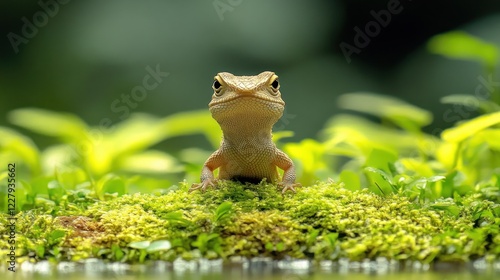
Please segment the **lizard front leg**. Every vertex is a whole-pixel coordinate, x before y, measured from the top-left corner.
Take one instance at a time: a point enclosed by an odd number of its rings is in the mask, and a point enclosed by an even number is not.
[[[205,191],[207,187],[212,186],[210,187],[215,187],[216,178],[214,178],[213,171],[224,164],[224,159],[220,150],[220,149],[212,154],[206,161],[203,166],[200,178],[201,183],[197,183],[193,184],[189,190],[191,192],[196,190],[201,189],[201,191]]]
[[[281,169],[284,170],[282,181],[278,185],[283,187],[282,191],[283,195],[288,189],[295,193],[295,188],[302,185],[299,183],[295,183],[296,177],[295,169],[292,161],[285,153],[278,149],[277,150],[276,157],[273,163],[274,164]]]

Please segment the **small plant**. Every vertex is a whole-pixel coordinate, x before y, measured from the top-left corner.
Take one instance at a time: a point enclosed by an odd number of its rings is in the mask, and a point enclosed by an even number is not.
[[[205,233],[201,233],[201,234],[197,236],[196,241],[192,242],[191,244],[193,247],[198,249],[202,255],[205,255],[211,258],[222,255],[222,249],[221,244],[222,240],[219,235],[220,234],[214,233],[209,234]],[[215,252],[218,255],[214,255]]]
[[[231,215],[233,211],[232,204],[231,202],[227,201],[225,201],[218,206],[214,214],[213,221],[214,224],[217,224],[230,218]]]

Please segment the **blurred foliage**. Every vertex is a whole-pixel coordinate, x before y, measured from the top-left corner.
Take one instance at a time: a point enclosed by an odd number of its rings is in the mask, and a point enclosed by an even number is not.
[[[458,115],[452,128],[430,134],[422,130],[432,122],[433,115],[429,112],[400,100],[368,92],[356,92],[342,95],[339,100],[340,107],[368,116],[345,114],[332,117],[323,129],[321,140],[305,139],[296,143],[280,143],[290,132],[278,132],[274,140],[297,163],[297,180],[307,187],[321,181],[340,181],[347,190],[369,192],[388,198],[397,196],[406,199],[419,207],[444,211],[457,218],[465,210],[462,197],[472,197],[478,202],[485,201],[489,206],[471,215],[479,219],[490,219],[498,226],[498,204],[500,199],[500,104],[494,100],[478,100],[468,110],[476,110],[478,115],[468,120]],[[206,110],[180,113],[163,118],[158,118],[145,114],[136,114],[112,127],[91,127],[75,115],[30,108],[11,111],[7,117],[11,123],[24,129],[57,139],[59,143],[41,150],[28,138],[12,128],[0,127],[0,164],[16,163],[16,173],[6,171],[0,173],[2,196],[6,196],[7,178],[15,177],[16,203],[19,210],[44,209],[52,215],[83,214],[94,202],[113,201],[117,197],[123,197],[120,203],[126,203],[132,193],[177,194],[185,192],[187,182],[197,182],[203,163],[211,152],[187,146],[175,155],[154,149],[155,145],[169,138],[203,134],[214,148],[218,147],[221,135],[219,127]],[[237,240],[244,222],[255,223],[261,228],[269,225],[254,216],[239,216],[238,220],[234,220],[234,212],[244,205],[257,211],[276,208],[281,203],[267,197],[252,199],[252,190],[241,190],[226,194],[233,203],[222,200],[207,214],[193,213],[212,223],[201,227],[209,230],[186,239],[169,229],[134,232],[134,223],[128,229],[134,238],[114,240],[120,245],[86,255],[109,256],[120,261],[125,258],[144,260],[146,254],[160,254],[173,248],[183,248],[180,253],[196,247],[197,253],[211,258],[234,253],[225,251],[224,242],[228,242],[250,257],[264,251],[280,256],[289,251],[299,255],[290,241],[281,237],[255,240],[258,252]],[[429,44],[431,50],[449,57],[473,59],[485,65],[488,72],[496,69],[491,64],[498,52],[498,48],[462,33],[453,32],[436,36]],[[346,257],[371,257],[362,252],[367,250],[354,239],[337,243],[339,228],[329,228],[332,232],[322,232],[320,243],[303,240],[315,253],[332,255],[342,248]],[[143,200],[140,205],[132,203],[125,209],[116,210],[123,219],[141,211],[155,223],[161,218],[184,230],[195,226],[183,211],[192,206],[183,205],[160,214],[154,207],[146,209]],[[292,235],[298,233],[297,222],[311,213],[304,212],[298,217],[265,216],[271,224],[284,223],[288,225]],[[457,106],[468,106],[470,98],[480,98],[475,96],[453,95],[442,100]],[[47,233],[54,246],[60,245],[62,235],[59,227],[53,226]],[[29,243],[27,248],[32,249],[42,258],[50,247]],[[412,257],[424,260],[432,260],[442,252],[434,247],[424,256]],[[454,231],[433,237],[431,243],[448,242]],[[91,213],[91,217],[100,217],[102,224],[106,224],[106,213]],[[116,228],[116,218],[110,211],[108,225]],[[1,200],[0,205],[3,212],[7,212],[7,200]],[[235,221],[221,232],[220,227],[229,221]],[[152,239],[144,244],[136,235]],[[185,180],[181,191],[175,183]],[[327,201],[317,207],[330,207]],[[385,253],[401,256],[399,251]],[[103,211],[95,207],[88,211]],[[111,241],[101,240],[104,244]]]
[[[493,201],[500,201],[500,105],[492,100],[479,99],[475,96],[454,95],[444,98],[443,102],[459,106],[475,105],[467,110],[477,110],[478,116],[467,121],[458,114],[455,126],[440,133],[428,134],[422,129],[432,122],[433,116],[430,112],[394,98],[367,92],[343,94],[338,101],[340,107],[370,116],[370,120],[360,115],[342,114],[332,117],[323,129],[321,140],[305,139],[296,143],[278,143],[293,133],[286,131],[277,132],[274,139],[296,162],[298,181],[306,185],[330,178],[343,181],[350,190],[367,188],[381,195],[401,193],[417,201],[433,201],[442,197],[479,193]],[[203,134],[216,150],[221,136],[220,129],[207,110],[178,113],[164,118],[158,118],[145,114],[134,114],[129,118],[113,126],[90,127],[76,115],[31,108],[12,110],[7,116],[11,123],[28,130],[57,139],[59,143],[40,151],[29,138],[10,128],[0,127],[1,164],[16,163],[20,172],[17,185],[18,200],[20,209],[32,208],[37,199],[55,199],[67,190],[91,192],[100,200],[112,195],[140,192],[166,192],[171,185],[184,179],[190,182],[197,181],[203,162],[211,152],[187,146],[175,155],[151,148],[162,141],[176,136]],[[429,50],[454,58],[474,59],[490,68],[498,51],[496,47],[461,32],[451,32],[439,35],[429,41]],[[1,201],[2,210],[7,206]],[[467,99],[478,99],[474,103]]]
[[[490,72],[494,71],[499,57],[499,50],[496,45],[483,41],[464,32],[460,31],[453,31],[444,34],[438,35],[430,39],[428,43],[428,48],[431,52],[452,58],[476,61],[480,62],[484,66],[486,70]]]
[[[2,164],[15,163],[20,172],[17,186],[18,204],[21,209],[29,208],[37,197],[47,199],[51,188],[49,182],[56,182],[66,190],[84,190],[93,191],[101,200],[107,192],[120,195],[132,192],[149,192],[166,188],[174,182],[182,180],[185,164],[201,165],[205,159],[206,153],[195,149],[186,150],[193,162],[183,163],[177,158],[165,152],[148,148],[159,142],[172,137],[202,132],[214,146],[218,145],[220,138],[220,131],[208,112],[204,111],[177,114],[161,119],[142,114],[137,114],[112,128],[98,127],[90,127],[76,116],[66,113],[52,112],[40,109],[19,109],[11,112],[8,117],[11,122],[19,126],[44,135],[57,138],[61,143],[40,151],[28,138],[9,128],[0,128],[2,137],[1,154]],[[7,205],[2,200],[2,209]],[[27,196],[25,201],[23,194]]]

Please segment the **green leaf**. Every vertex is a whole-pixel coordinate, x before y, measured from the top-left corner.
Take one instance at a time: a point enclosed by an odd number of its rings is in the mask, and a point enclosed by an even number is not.
[[[40,162],[40,157],[39,152],[36,146],[31,139],[9,128],[4,127],[0,127],[0,151],[4,150],[6,153],[3,157],[10,160],[8,161],[16,160],[17,163],[17,157],[28,166],[35,175],[41,171]],[[0,163],[4,164],[1,160]]]
[[[45,247],[42,245],[37,245],[35,248],[35,252],[38,258],[43,258],[45,254]]]
[[[66,235],[66,231],[60,230],[55,230],[51,232],[48,239],[49,244],[51,244],[51,245],[59,243],[65,236]]]
[[[385,119],[387,119],[398,125],[402,128],[409,131],[414,131],[432,122],[432,114],[428,111],[420,108],[398,99],[392,97],[366,92],[356,92],[342,95],[338,98],[338,103],[341,108],[357,111],[370,114]]]
[[[192,246],[199,249],[201,253],[205,253],[209,250],[213,250],[216,252],[220,253],[221,247],[220,248],[221,239],[219,235],[220,234],[214,233],[210,234],[204,233],[200,233],[202,234],[198,235],[197,240],[191,243]]]
[[[65,193],[65,191],[61,184],[57,181],[53,180],[48,183],[48,190],[49,198],[54,201],[58,203],[61,199]]]
[[[313,245],[316,241],[318,236],[319,236],[320,230],[318,229],[313,229],[307,236],[306,242],[307,246],[309,246]]]
[[[388,173],[390,174],[391,172],[389,165],[391,163],[395,162],[397,159],[397,155],[394,153],[385,150],[379,149],[373,149],[370,153],[367,159],[366,158],[365,166],[370,167],[372,167],[383,170]],[[390,181],[389,179],[388,182]]]
[[[166,251],[172,248],[170,241],[166,240],[156,240],[158,241],[153,241],[147,248],[146,250],[148,253],[162,251]]]
[[[145,260],[148,253],[146,250],[140,250],[139,263],[144,263]]]
[[[276,245],[276,251],[278,252],[282,252],[285,248],[285,244],[282,242],[278,242]]]
[[[59,258],[61,255],[62,248],[58,247],[55,247],[51,250],[49,250],[50,253],[57,258]]]
[[[500,111],[495,113],[487,114],[479,116],[475,118],[462,123],[455,127],[447,129],[442,132],[442,137],[445,141],[450,142],[461,142],[471,136],[485,129],[486,128],[500,123]]]
[[[462,158],[461,156],[462,164],[467,167],[471,166],[475,166],[491,154],[491,150],[489,149],[488,144],[484,142],[470,141],[466,147],[462,151]],[[476,137],[480,134],[477,134],[473,136],[472,135],[471,140],[477,140]]]
[[[452,215],[456,217],[458,217],[460,213],[460,208],[457,206],[449,202],[445,201],[441,202],[437,202],[432,205],[431,204],[431,208],[438,210],[442,210],[446,211]]]
[[[68,140],[76,140],[85,138],[88,127],[80,118],[72,114],[54,112],[42,109],[27,108],[25,109],[18,109],[10,112],[8,115],[9,120],[14,124],[19,126],[44,135],[59,137]]]
[[[125,182],[122,178],[113,174],[107,174],[97,182],[96,187],[96,191],[98,195],[101,199],[104,199],[104,194],[108,193],[109,194],[117,193],[120,196],[126,193]]]
[[[304,184],[311,184],[320,179],[326,179],[332,173],[328,168],[325,158],[325,145],[313,139],[305,139],[298,143],[288,143],[283,146],[284,152],[288,154],[293,160],[297,162],[297,173],[300,174],[300,181]]]
[[[70,166],[60,166],[55,168],[55,176],[61,185],[66,189],[74,189],[78,185],[89,181],[89,178],[86,172],[82,168]]]
[[[150,241],[138,241],[136,242],[132,242],[127,245],[130,247],[136,249],[144,249],[148,248],[151,243]]]
[[[52,176],[42,176],[44,177],[39,177],[32,180],[31,180],[30,184],[31,190],[32,193],[41,194],[49,193],[48,187],[50,182],[55,180],[54,179]]]
[[[115,260],[116,260],[120,261],[125,255],[122,249],[116,244],[112,244],[111,248],[111,252],[113,253]]]
[[[294,136],[294,132],[293,131],[283,130],[282,130],[274,132],[273,130],[273,134],[272,136],[273,142],[277,143],[278,142],[282,139],[292,137]]]
[[[467,107],[471,107],[474,109],[479,109],[486,113],[490,113],[500,111],[500,106],[492,101],[481,99],[471,95],[467,94],[456,94],[447,96],[441,98],[441,103],[448,104],[455,104],[462,105]]]
[[[206,240],[209,241],[215,240],[219,238],[219,234],[215,233],[210,233],[212,234],[208,235]]]
[[[377,168],[370,167],[366,167],[365,169],[366,171],[380,175],[385,181],[392,185],[393,185],[392,177],[389,174],[382,170]]]
[[[427,181],[430,182],[435,182],[440,181],[446,179],[446,177],[445,176],[437,175],[435,176],[434,176],[427,178]]]
[[[145,114],[133,114],[126,120],[116,124],[111,132],[105,133],[101,142],[97,141],[96,148],[104,148],[103,152],[105,152],[112,156],[118,156],[124,154],[128,154],[140,151],[157,143],[166,138],[167,133],[158,118]]]
[[[199,133],[203,133],[211,143],[214,148],[218,148],[221,139],[222,133],[218,124],[211,116],[209,110],[200,110],[198,111],[184,112],[171,115],[161,120],[160,124],[162,128],[169,137]]]
[[[421,176],[427,177],[431,176],[435,173],[432,168],[430,164],[426,161],[418,158],[399,158],[398,162],[404,169],[404,170],[401,174],[405,173],[406,174],[412,174],[413,172]]]
[[[153,150],[149,150],[144,152],[131,155],[123,158],[119,162],[117,167],[125,171],[128,171],[136,173],[158,173],[162,174],[167,173],[177,173],[183,171],[184,169],[183,165],[174,157],[164,152],[160,151]]]
[[[500,140],[499,142],[500,136],[500,129],[489,128],[482,131],[481,131],[474,136],[476,138],[477,136],[478,140],[478,141],[486,143],[490,149],[497,150],[495,151],[500,151]]]
[[[340,154],[350,157],[358,157],[363,158],[368,156],[374,148],[381,150],[393,151],[394,154],[399,151],[414,150],[419,144],[419,140],[415,135],[399,129],[396,129],[378,124],[364,118],[357,116],[341,114],[330,119],[327,123],[326,128],[322,132],[323,136],[327,139],[324,144],[324,149],[329,153],[336,155]],[[422,137],[421,141],[426,139],[431,140],[429,137]]]
[[[214,221],[215,223],[220,222],[230,217],[232,210],[232,203],[228,201],[225,201],[219,205],[215,212]]]
[[[131,168],[144,170],[146,172],[157,171],[154,165],[147,165],[139,166],[133,160],[150,161],[148,162],[161,160],[163,167],[175,167],[175,172],[180,169],[179,164],[166,154],[159,156],[159,153],[146,153],[132,158],[124,162],[120,162],[121,159],[137,153],[162,141],[165,139],[177,136],[201,133],[206,135],[212,143],[220,143],[221,134],[220,129],[207,110],[202,111],[185,112],[172,115],[159,119],[146,114],[134,114],[125,121],[115,125],[112,131],[107,131],[101,132],[101,138],[96,137],[84,143],[89,144],[88,152],[85,156],[88,164],[95,173],[100,174],[104,174],[110,171],[115,163],[124,164],[124,168]]]
[[[325,236],[325,239],[328,243],[331,248],[334,248],[338,239],[339,234],[337,233],[330,233]]]
[[[420,190],[424,190],[427,188],[428,182],[427,178],[415,178],[414,180],[409,183],[408,182],[407,188],[415,187]]]
[[[395,192],[395,186],[392,179],[390,175],[383,170],[371,167],[367,167],[364,169],[367,173],[367,176],[371,183],[369,189],[375,193],[379,193],[385,195]]]
[[[493,44],[489,43],[462,31],[452,31],[443,34],[437,35],[430,39],[427,46],[430,52],[442,55],[450,58],[477,61],[481,63],[489,69],[493,70],[497,62],[499,53],[499,48]]]
[[[174,211],[175,212],[170,212],[164,215],[163,218],[172,224],[177,224],[186,225],[190,223],[189,220],[185,219],[182,212]]]

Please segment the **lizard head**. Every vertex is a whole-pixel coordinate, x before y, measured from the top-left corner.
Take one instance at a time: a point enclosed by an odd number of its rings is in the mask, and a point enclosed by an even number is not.
[[[267,71],[254,76],[236,76],[230,73],[225,72],[219,73],[214,77],[214,81],[212,87],[214,91],[209,107],[211,114],[221,125],[237,122],[242,123],[254,123],[258,125],[271,126],[276,123],[283,113],[285,104],[281,97],[280,88],[278,77],[274,72]]]

